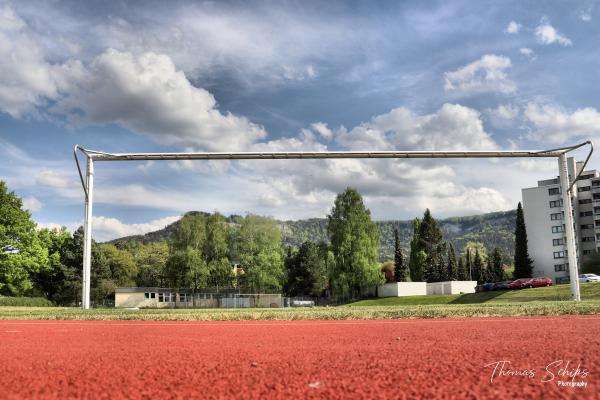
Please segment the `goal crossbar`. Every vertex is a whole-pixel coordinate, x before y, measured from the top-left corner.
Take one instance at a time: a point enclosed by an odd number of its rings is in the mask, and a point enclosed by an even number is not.
[[[74,155],[85,197],[82,303],[82,308],[89,309],[90,303],[91,251],[94,161],[145,161],[174,160],[274,160],[297,159],[439,159],[480,158],[559,158],[559,174],[561,187],[568,189],[562,191],[564,209],[572,210],[570,194],[572,187],[583,172],[593,152],[593,145],[590,140],[575,145],[545,150],[527,150],[435,151],[337,151],[315,152],[308,151],[280,152],[205,152],[151,153],[111,153],[88,149],[75,144]],[[578,276],[578,260],[576,255],[575,236],[572,212],[566,212],[565,219],[568,257],[572,297],[574,301],[580,301],[580,294]],[[589,144],[590,149],[579,174],[573,179],[569,179],[566,154]],[[87,166],[85,178],[80,166],[78,152],[86,156]]]

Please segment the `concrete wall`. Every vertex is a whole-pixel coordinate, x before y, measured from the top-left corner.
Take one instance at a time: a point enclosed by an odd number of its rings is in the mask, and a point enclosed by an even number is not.
[[[446,281],[444,282],[427,283],[426,291],[427,295],[441,295],[450,294],[471,293],[475,292],[476,281]]]
[[[426,295],[426,282],[396,282],[394,283],[387,283],[383,285],[378,286],[377,293],[377,297],[400,297],[405,296]]]
[[[188,297],[189,302],[182,302],[180,294],[174,291],[170,293],[176,293],[176,302],[159,302],[159,293],[150,291],[147,293],[154,293],[155,298],[145,299],[145,292],[117,291],[115,294],[115,308],[186,308],[216,308],[223,307],[227,308],[238,307],[242,308],[251,307],[261,307],[265,308],[274,307],[282,307],[283,303],[281,294],[265,294],[243,295],[240,297],[232,297],[232,298],[198,294],[194,300]]]

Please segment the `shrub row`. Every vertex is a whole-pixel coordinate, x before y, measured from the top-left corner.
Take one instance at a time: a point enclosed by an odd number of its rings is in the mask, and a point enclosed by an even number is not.
[[[47,299],[42,297],[6,297],[0,296],[0,306],[15,306],[38,307],[51,307],[55,306],[54,303]]]

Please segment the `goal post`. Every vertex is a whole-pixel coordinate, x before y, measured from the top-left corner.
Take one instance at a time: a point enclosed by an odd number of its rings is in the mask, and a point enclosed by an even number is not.
[[[585,168],[593,151],[593,145],[590,140],[576,145],[546,150],[455,151],[338,151],[316,152],[198,152],[163,153],[110,153],[87,149],[75,144],[74,155],[85,197],[82,298],[82,309],[90,309],[91,254],[94,177],[94,163],[104,161],[212,160],[274,160],[297,159],[377,159],[381,158],[394,159],[493,158],[557,158],[559,162],[559,175],[562,188],[563,208],[570,211],[565,212],[566,235],[572,299],[580,302],[580,294],[578,276],[578,262],[570,194],[573,186]],[[567,161],[567,153],[587,145],[591,148],[578,176],[574,178],[568,176]],[[85,178],[82,172],[78,152],[86,156],[86,169]]]

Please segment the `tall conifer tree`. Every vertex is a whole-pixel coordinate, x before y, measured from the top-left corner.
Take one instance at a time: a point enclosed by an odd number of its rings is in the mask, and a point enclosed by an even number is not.
[[[528,251],[528,242],[524,217],[523,210],[521,203],[519,201],[517,210],[515,232],[514,274],[514,278],[518,279],[521,278],[529,278],[532,276],[533,262],[529,256]]]

